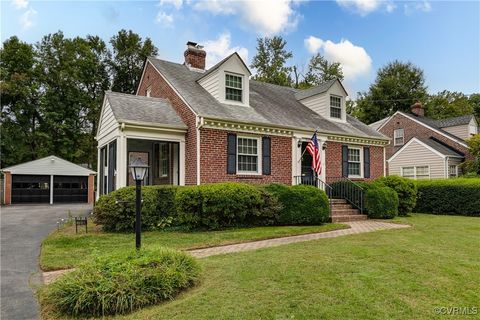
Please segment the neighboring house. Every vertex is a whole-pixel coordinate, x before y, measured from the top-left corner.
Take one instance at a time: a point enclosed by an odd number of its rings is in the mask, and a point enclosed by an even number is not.
[[[445,178],[458,176],[461,172],[459,165],[466,159],[473,159],[464,140],[478,133],[478,123],[473,115],[469,115],[439,120],[430,119],[424,116],[424,109],[420,103],[415,103],[411,109],[411,114],[398,111],[391,116],[371,124],[370,127],[391,138],[392,143],[386,148],[386,154],[388,166],[388,173],[417,179],[424,178]]]
[[[93,203],[94,199],[94,177],[96,173],[93,171],[60,158],[52,155],[47,157],[1,169],[4,175],[4,204],[33,203]]]
[[[327,182],[338,177],[348,177],[352,179],[373,179],[384,175],[385,152],[384,147],[389,143],[389,139],[346,113],[345,105],[347,93],[339,80],[333,80],[307,90],[301,90],[249,80],[250,71],[237,53],[233,53],[208,70],[204,70],[206,54],[204,50],[195,43],[189,42],[184,54],[185,63],[181,64],[150,57],[146,59],[136,95],[106,92],[97,135],[99,152],[98,165],[99,170],[98,187],[100,195],[134,183],[128,171],[128,163],[137,158],[142,158],[151,167],[144,183],[150,185],[165,184],[188,185],[230,181],[295,184],[305,177],[312,176],[311,157],[304,149],[316,129],[322,155],[323,170],[320,178]]]

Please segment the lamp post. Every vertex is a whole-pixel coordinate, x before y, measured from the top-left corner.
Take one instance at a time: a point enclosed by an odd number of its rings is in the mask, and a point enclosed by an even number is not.
[[[136,242],[136,249],[139,250],[141,246],[141,200],[142,202],[141,195],[141,183],[144,179],[149,166],[140,158],[135,159],[129,166],[133,177],[136,183],[136,215],[135,230],[136,238],[135,236]]]

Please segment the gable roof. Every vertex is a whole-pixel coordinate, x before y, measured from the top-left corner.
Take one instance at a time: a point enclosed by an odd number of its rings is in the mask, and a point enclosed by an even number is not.
[[[160,98],[147,97],[143,96],[139,96],[108,91],[106,94],[106,98],[109,103],[115,118],[119,123],[123,122],[131,124],[147,124],[167,126],[183,129],[187,129],[187,127],[177,114],[168,100]]]
[[[390,119],[390,117],[386,117],[386,118],[381,119],[373,123],[369,124],[369,125],[372,129],[377,130],[385,123]]]
[[[0,171],[6,172],[10,172],[12,174],[22,174],[45,175],[56,175],[79,176],[87,176],[91,174],[96,174],[96,172],[86,168],[53,155],[16,165],[4,168]]]
[[[240,60],[247,71],[248,71],[249,75],[251,75],[249,68],[248,68],[243,60],[237,52],[235,52],[231,54],[223,59],[212,67],[207,70],[207,71],[201,74],[203,75],[196,80],[198,81],[207,76],[217,69],[224,63],[230,59],[231,57],[235,56]]]
[[[323,93],[329,90],[333,85],[335,83],[338,81],[340,84],[345,93],[348,94],[343,85],[338,79],[334,79],[327,81],[316,86],[303,90],[298,90],[295,95],[295,96],[297,100],[301,100],[315,95]]]
[[[463,146],[468,147],[465,142],[465,140],[450,133],[442,129],[438,124],[437,120],[431,119],[423,116],[419,116],[402,112],[401,111],[397,111],[391,116],[381,120],[385,120],[376,130],[378,131],[396,115],[399,114],[420,124],[458,143]]]
[[[291,88],[260,82],[253,80],[249,80],[250,106],[241,106],[221,103],[211,95],[196,81],[205,74],[192,71],[182,64],[167,61],[149,57],[148,62],[152,64],[171,85],[196,115],[209,118],[264,125],[274,125],[308,131],[317,130],[322,133],[381,139],[388,140],[388,138],[352,117],[348,116],[346,124],[328,120],[302,104],[297,99],[295,95],[298,90]]]
[[[387,161],[388,162],[392,161],[395,158],[411,145],[414,141],[422,145],[441,157],[445,158],[446,157],[453,157],[462,158],[465,156],[459,153],[443,144],[440,143],[434,139],[431,138],[427,139],[421,139],[414,137],[392,155]]]

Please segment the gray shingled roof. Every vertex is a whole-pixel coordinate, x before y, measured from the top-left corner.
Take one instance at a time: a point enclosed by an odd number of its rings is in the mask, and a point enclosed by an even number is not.
[[[294,96],[298,99],[296,100],[300,100],[310,97],[314,95],[323,93],[327,91],[337,80],[338,79],[333,79],[311,88],[303,90],[299,90]]]
[[[172,85],[195,112],[200,116],[226,120],[294,128],[308,130],[318,130],[319,132],[380,139],[388,139],[388,138],[352,117],[347,116],[347,122],[343,123],[331,121],[321,116],[299,102],[294,94],[299,90],[250,80],[250,106],[246,107],[221,103],[212,96],[196,81],[205,74],[189,70],[185,65],[149,57],[148,59]]]
[[[437,120],[422,116],[418,116],[413,114],[406,114],[402,112],[399,112],[405,115],[410,116],[419,121],[433,128],[438,130],[444,134],[456,140],[464,141],[465,140],[442,129],[443,128],[439,125],[444,121],[446,121],[453,118],[446,119],[442,120]]]
[[[434,149],[444,155],[449,156],[459,157],[463,157],[464,155],[441,143],[431,138],[427,139],[418,139],[421,141]]]
[[[471,113],[470,115],[466,115],[455,117],[444,119],[437,120],[437,126],[441,128],[449,127],[453,126],[464,125],[469,124],[469,123],[474,116]]]
[[[135,123],[149,123],[157,125],[164,125],[172,127],[186,129],[187,127],[176,113],[168,100],[159,98],[139,96],[114,92],[109,91],[105,94],[115,117],[118,122]]]

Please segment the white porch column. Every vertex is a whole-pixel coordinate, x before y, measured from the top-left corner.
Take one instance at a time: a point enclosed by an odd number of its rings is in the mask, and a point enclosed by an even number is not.
[[[180,158],[179,165],[179,185],[183,186],[184,184],[185,186],[185,141],[183,140],[181,140],[179,144],[179,160]]]
[[[54,175],[50,175],[50,204],[53,204],[53,197],[54,185],[53,187],[54,179]]]
[[[116,166],[117,170],[116,175],[117,182],[116,189],[118,189],[127,186],[127,173],[128,169],[127,154],[127,139],[124,133],[121,133],[117,140],[117,162]]]

